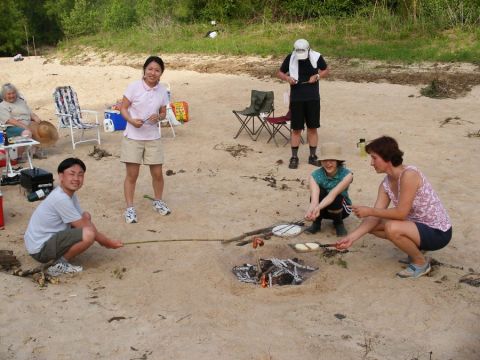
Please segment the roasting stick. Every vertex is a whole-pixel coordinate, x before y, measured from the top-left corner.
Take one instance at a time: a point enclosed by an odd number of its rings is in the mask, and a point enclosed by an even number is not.
[[[147,240],[143,241],[127,242],[123,242],[123,245],[134,245],[138,244],[157,243],[178,242],[220,242],[224,240],[222,239],[163,239],[161,240]]]
[[[279,231],[278,236],[282,237],[281,236],[286,233],[295,226],[299,224],[304,222],[306,220],[303,218],[300,219],[286,224],[285,223],[285,227],[280,230]],[[265,233],[257,234],[252,234],[255,235],[261,235],[258,237],[265,238],[274,235],[272,229],[276,226],[272,226],[274,227],[271,227],[269,232]],[[253,238],[242,241],[240,241],[235,245],[239,246],[243,246],[250,243],[254,241],[255,237],[253,237]]]

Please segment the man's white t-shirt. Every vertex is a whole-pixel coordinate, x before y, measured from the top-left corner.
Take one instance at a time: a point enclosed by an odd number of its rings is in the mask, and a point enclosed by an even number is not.
[[[59,232],[70,228],[70,223],[80,220],[83,212],[81,208],[76,193],[71,197],[62,190],[61,186],[57,186],[35,210],[29,222],[24,238],[26,248],[29,254],[36,254],[41,250],[45,242],[49,240],[53,235]]]

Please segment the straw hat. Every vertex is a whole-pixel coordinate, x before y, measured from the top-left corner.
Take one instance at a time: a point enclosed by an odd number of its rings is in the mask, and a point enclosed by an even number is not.
[[[344,161],[343,157],[342,156],[342,150],[340,145],[336,143],[332,142],[328,143],[323,143],[320,148],[320,153],[322,155],[318,158],[321,160],[335,160]]]
[[[58,130],[54,125],[47,121],[40,121],[39,123],[33,122],[31,123],[30,128],[32,132],[32,136],[34,140],[38,141],[41,145],[46,146],[52,145],[56,143],[59,137]]]

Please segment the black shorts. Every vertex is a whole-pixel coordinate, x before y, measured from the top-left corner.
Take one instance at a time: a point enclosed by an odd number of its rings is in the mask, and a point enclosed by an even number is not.
[[[51,260],[57,260],[70,249],[73,245],[82,240],[83,228],[72,228],[60,232],[53,235],[49,240],[45,242],[42,248],[38,253],[34,254],[30,254],[34,259],[42,263],[46,263]]]
[[[420,245],[419,249],[422,250],[431,251],[438,250],[446,246],[450,242],[452,235],[452,227],[448,230],[444,232],[438,229],[435,229],[421,223],[415,222],[420,235]]]
[[[320,127],[320,100],[312,100],[308,101],[295,101],[290,103],[291,119],[291,130],[303,130],[305,123],[308,129],[315,129]]]

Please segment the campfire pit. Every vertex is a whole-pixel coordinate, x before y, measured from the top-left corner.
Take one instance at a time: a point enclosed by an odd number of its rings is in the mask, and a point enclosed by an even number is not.
[[[299,285],[306,279],[306,275],[319,269],[302,264],[302,261],[297,258],[289,259],[284,259],[273,258],[269,259],[260,259],[256,265],[246,264],[232,267],[232,271],[239,281],[247,283],[259,284],[263,287],[271,287],[275,285]]]

